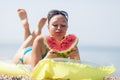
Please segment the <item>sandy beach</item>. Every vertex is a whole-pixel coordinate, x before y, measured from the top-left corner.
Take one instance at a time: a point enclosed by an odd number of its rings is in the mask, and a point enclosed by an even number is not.
[[[22,75],[18,76],[12,76],[0,74],[0,80],[33,80],[28,76],[20,76]]]

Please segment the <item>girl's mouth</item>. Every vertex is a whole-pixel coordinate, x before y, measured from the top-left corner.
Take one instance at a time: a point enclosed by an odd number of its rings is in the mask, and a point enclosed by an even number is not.
[[[62,34],[62,32],[56,32],[57,36],[61,36]]]

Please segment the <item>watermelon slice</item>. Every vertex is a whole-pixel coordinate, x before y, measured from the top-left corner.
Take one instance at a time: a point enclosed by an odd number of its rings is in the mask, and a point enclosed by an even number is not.
[[[51,50],[51,49],[55,51],[57,55],[62,56],[66,56],[66,53],[67,55],[70,51],[71,53],[71,49],[76,46],[78,42],[78,38],[73,34],[67,34],[69,35],[65,36],[63,40],[59,41],[52,36],[48,35],[50,36],[46,36],[45,41],[46,46]]]

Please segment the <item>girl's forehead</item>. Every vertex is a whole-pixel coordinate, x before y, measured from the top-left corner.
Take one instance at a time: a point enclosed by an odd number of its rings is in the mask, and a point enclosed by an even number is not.
[[[51,22],[65,22],[66,23],[67,22],[66,18],[62,15],[56,15],[52,17],[50,21]]]

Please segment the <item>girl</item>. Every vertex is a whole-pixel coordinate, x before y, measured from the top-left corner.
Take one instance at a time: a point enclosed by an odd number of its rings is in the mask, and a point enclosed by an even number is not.
[[[32,34],[26,34],[27,33],[29,33],[29,27],[27,19],[25,10],[23,10],[24,15],[24,19],[23,17],[22,19],[23,15],[20,15],[21,20],[22,20],[25,31],[25,39],[24,37],[25,41],[24,42],[16,54],[13,60],[16,64],[19,60],[20,61],[25,64],[29,64],[33,67],[35,67],[35,66],[39,61],[40,60],[44,58],[58,58],[62,57],[55,54],[53,53],[56,51],[50,50],[49,51],[44,43],[44,36],[42,35],[40,35],[42,27],[43,27],[46,21],[46,18],[43,18],[39,21],[37,26],[35,30]],[[50,11],[49,12],[47,17],[48,23],[48,30],[50,34],[49,35],[53,36],[55,38],[60,41],[63,39],[66,34],[68,27],[68,16],[67,12],[63,11],[56,10],[52,10]],[[66,57],[66,58],[75,59],[79,60],[80,59],[79,54],[79,52],[77,46],[75,46],[72,50]],[[27,25],[24,24],[27,23]]]

